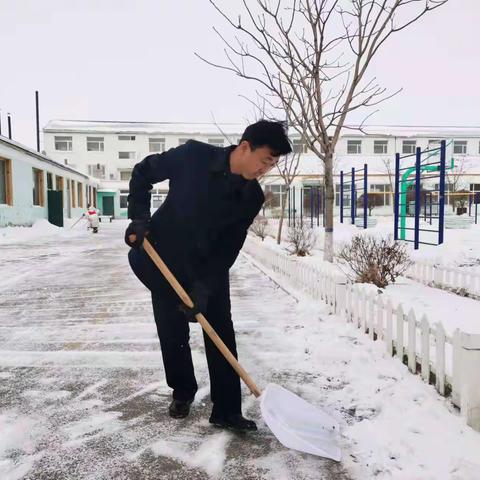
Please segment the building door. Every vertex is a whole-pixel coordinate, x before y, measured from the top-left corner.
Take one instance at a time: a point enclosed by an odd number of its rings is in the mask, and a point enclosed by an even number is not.
[[[114,216],[114,197],[112,196],[104,196],[103,199],[103,215]]]
[[[61,191],[47,190],[48,208],[48,221],[54,225],[61,227],[63,227],[63,194]]]

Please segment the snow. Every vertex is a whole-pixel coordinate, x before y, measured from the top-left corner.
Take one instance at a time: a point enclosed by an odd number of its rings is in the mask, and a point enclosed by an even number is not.
[[[123,235],[126,222],[116,221],[101,226],[98,236],[84,234],[71,237],[39,236],[13,248],[2,259],[2,273],[12,278],[0,291],[0,479],[70,477],[90,479],[119,478],[187,478],[236,480],[248,478],[294,480],[345,479],[472,480],[480,478],[480,434],[468,427],[447,399],[442,398],[401,363],[387,355],[381,342],[372,342],[352,325],[333,315],[325,305],[299,297],[298,301],[241,256],[232,270],[232,307],[240,361],[260,388],[272,382],[283,386],[340,421],[343,459],[340,464],[283,448],[261,420],[258,402],[244,390],[243,414],[258,421],[259,434],[239,436],[209,426],[208,374],[200,326],[191,325],[191,345],[200,389],[188,420],[172,420],[166,413],[171,393],[165,382],[148,293],[128,270]],[[37,261],[34,257],[48,255],[61,244],[61,255],[46,262]]]
[[[36,220],[32,226],[9,226],[0,228],[0,245],[5,244],[11,244],[29,242],[49,237],[55,237],[59,240],[63,238],[71,238],[82,235],[86,235],[85,228],[82,228],[86,222],[85,220],[81,220],[71,229],[77,219],[65,219],[64,227],[58,227],[50,223],[45,219],[39,219],[41,220]]]

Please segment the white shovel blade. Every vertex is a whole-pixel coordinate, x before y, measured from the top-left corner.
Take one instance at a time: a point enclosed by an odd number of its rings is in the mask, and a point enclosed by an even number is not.
[[[276,384],[269,384],[263,392],[260,398],[260,405],[263,419],[280,442],[288,448],[339,461],[341,457],[341,452],[337,442],[337,436],[339,432],[339,425],[334,419],[293,393]]]

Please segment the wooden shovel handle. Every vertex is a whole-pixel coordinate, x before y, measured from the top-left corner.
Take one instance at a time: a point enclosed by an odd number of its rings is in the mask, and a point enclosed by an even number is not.
[[[203,329],[229,363],[248,387],[255,397],[259,397],[261,392],[252,379],[239,363],[209,323],[202,313],[199,313],[194,316]],[[186,306],[192,308],[194,305],[188,294],[183,288],[160,257],[146,237],[143,242],[143,247],[147,253]]]

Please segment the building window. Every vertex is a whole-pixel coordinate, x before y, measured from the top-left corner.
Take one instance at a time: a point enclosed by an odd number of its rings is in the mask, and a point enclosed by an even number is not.
[[[47,190],[53,190],[53,180],[52,173],[48,172],[47,173]]]
[[[277,208],[281,207],[281,203],[282,199],[286,194],[286,189],[285,185],[265,185],[265,199],[266,197],[265,206],[267,208]]]
[[[344,184],[343,199],[343,206],[345,207],[350,206],[351,190],[350,186],[345,186]],[[335,189],[335,204],[336,206],[340,206],[340,202],[341,186],[340,184],[336,184]],[[347,211],[345,211],[343,215],[347,215]]]
[[[136,156],[135,152],[127,152],[123,151],[118,153],[118,158],[121,159],[135,159],[136,157]]]
[[[12,186],[11,165],[11,161],[8,159],[0,159],[0,204],[12,205]]]
[[[347,153],[350,154],[361,154],[361,140],[347,140]]]
[[[402,154],[414,154],[416,149],[416,140],[404,140],[402,143]]]
[[[125,135],[120,135],[122,136],[118,136],[118,140],[121,141],[135,141],[136,137],[137,136]]]
[[[178,141],[178,145],[182,145],[186,143],[191,139],[188,138],[179,138]]]
[[[223,147],[224,145],[224,139],[222,138],[209,138],[208,141],[209,144],[212,145],[220,147]]]
[[[387,154],[388,152],[388,141],[386,140],[374,140],[374,154]]]
[[[95,178],[101,179],[105,179],[105,165],[97,163],[98,164],[89,164],[88,167],[88,175],[89,175]]]
[[[120,190],[120,208],[127,208],[128,206],[128,198],[129,190]]]
[[[63,193],[64,185],[64,181],[63,177],[59,176],[56,176],[56,190],[58,191],[62,191]]]
[[[370,186],[370,192],[373,199],[369,199],[369,202],[373,201],[373,206],[389,206],[391,203],[391,199],[390,184],[375,184]]]
[[[301,139],[292,139],[292,152],[298,154],[307,153],[308,149],[306,143]]]
[[[78,207],[83,208],[84,204],[83,203],[83,198],[82,183],[78,182],[77,183],[77,193]]]
[[[70,136],[55,136],[54,138],[55,146],[55,150],[60,151],[72,151],[72,137]]]
[[[32,168],[33,180],[33,206],[44,206],[44,178],[43,171],[39,169]]]
[[[165,150],[165,138],[149,138],[149,152],[155,153],[156,152],[164,152]]]
[[[436,149],[440,148],[441,140],[439,139],[431,139],[429,140],[428,141],[428,149]]]
[[[465,155],[467,154],[467,141],[454,141],[453,144],[453,152],[454,154]]]
[[[129,170],[119,170],[120,176],[120,180],[123,181],[129,181],[131,177],[132,171],[132,169],[127,169]]]
[[[104,151],[104,137],[87,137],[87,151]]]

